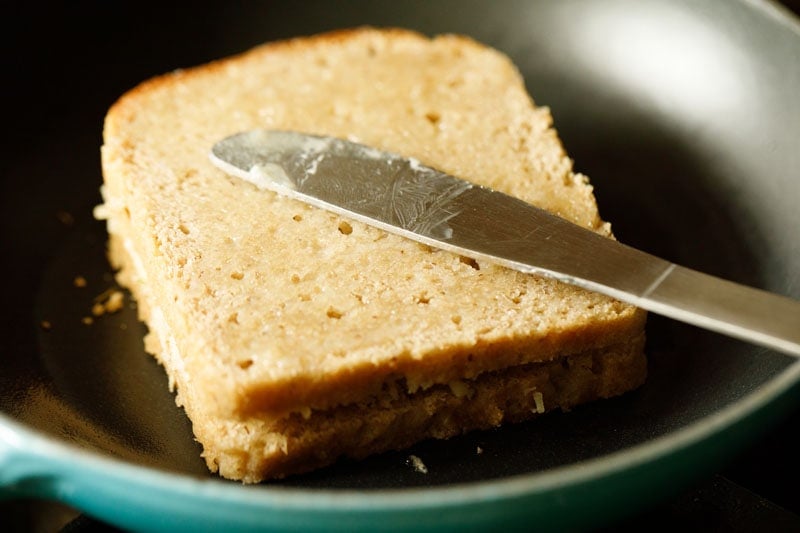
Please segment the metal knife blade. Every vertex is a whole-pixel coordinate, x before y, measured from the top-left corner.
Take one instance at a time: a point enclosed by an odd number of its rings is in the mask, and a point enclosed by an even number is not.
[[[652,312],[800,357],[800,301],[735,283],[686,268],[599,235],[516,198],[448,175],[414,160],[346,140],[287,131],[253,130],[228,137],[213,145],[210,156],[213,162],[226,172],[264,188],[434,246],[477,259],[489,260],[523,272],[547,276],[625,301]]]

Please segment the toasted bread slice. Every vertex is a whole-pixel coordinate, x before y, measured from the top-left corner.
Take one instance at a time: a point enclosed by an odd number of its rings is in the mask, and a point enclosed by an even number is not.
[[[146,347],[163,363],[192,422],[210,468],[228,477],[251,482],[319,467],[344,454],[357,457],[416,442],[526,418],[542,411],[618,394],[641,384],[647,371],[643,351],[645,312],[610,298],[554,281],[459,257],[265,191],[223,173],[208,161],[210,146],[227,135],[255,128],[288,129],[347,138],[411,157],[456,176],[509,193],[611,238],[609,226],[601,220],[588,179],[574,172],[553,128],[548,110],[534,106],[515,67],[504,55],[464,37],[448,35],[432,39],[404,30],[359,29],[264,45],[241,55],[147,81],[122,97],[107,114],[102,152],[104,204],[96,212],[109,223],[111,262],[120,269],[119,280],[133,291],[150,332]]]

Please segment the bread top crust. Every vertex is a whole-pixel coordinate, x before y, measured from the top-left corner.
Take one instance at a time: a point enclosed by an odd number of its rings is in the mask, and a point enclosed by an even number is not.
[[[607,234],[587,179],[575,173],[552,126],[548,109],[534,106],[515,67],[504,55],[462,36],[446,35],[431,39],[406,30],[362,28],[264,45],[237,56],[148,80],[122,97],[107,114],[102,152],[109,231],[123,231],[140,257],[145,280],[173,335],[192,385],[206,391],[208,406],[225,413],[286,412],[356,402],[379,392],[384,381],[403,381],[408,390],[475,376],[484,372],[627,341],[643,329],[644,313],[615,300],[549,280],[462,258],[258,189],[215,168],[207,157],[212,144],[225,136],[255,128],[288,129],[347,138],[410,157],[454,175],[511,194],[593,230]]]

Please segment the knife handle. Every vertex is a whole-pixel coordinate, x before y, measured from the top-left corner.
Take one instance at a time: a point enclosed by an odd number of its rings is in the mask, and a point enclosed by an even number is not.
[[[800,302],[789,298],[729,281],[671,263],[655,283],[634,303],[647,310],[685,322],[768,347],[796,356],[800,356]]]

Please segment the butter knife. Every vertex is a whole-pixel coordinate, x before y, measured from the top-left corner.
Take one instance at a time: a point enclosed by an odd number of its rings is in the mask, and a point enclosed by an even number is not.
[[[287,131],[253,130],[227,137],[212,146],[211,161],[227,173],[273,191],[427,244],[480,260],[490,261],[527,273],[547,276],[616,298],[652,312],[800,357],[800,301],[735,283],[677,265],[592,232],[509,195],[456,178],[417,161],[343,139]]]

